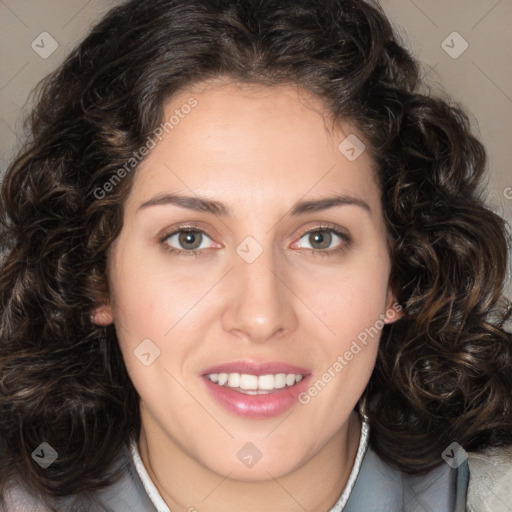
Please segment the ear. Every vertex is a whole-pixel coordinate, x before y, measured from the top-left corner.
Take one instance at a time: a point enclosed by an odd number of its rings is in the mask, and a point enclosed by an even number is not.
[[[102,305],[94,309],[91,315],[91,321],[96,324],[102,326],[106,326],[113,323],[113,316],[112,309],[110,305],[106,304],[107,305]]]
[[[387,324],[393,323],[397,320],[403,316],[403,308],[398,302],[394,293],[390,288],[388,291],[387,302],[385,316],[383,319],[384,323]]]

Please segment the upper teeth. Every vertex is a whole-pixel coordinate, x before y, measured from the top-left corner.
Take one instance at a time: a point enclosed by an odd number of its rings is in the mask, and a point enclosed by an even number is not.
[[[222,386],[226,385],[232,388],[239,388],[245,390],[270,390],[283,388],[287,386],[291,386],[300,381],[304,376],[300,374],[287,374],[283,373],[262,375],[258,376],[249,374],[229,373],[215,373],[206,375],[209,380]]]

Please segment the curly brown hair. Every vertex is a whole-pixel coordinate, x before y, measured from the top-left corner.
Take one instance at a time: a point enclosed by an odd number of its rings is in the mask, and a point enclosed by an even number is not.
[[[470,133],[468,118],[461,108],[424,91],[417,66],[379,7],[359,0],[130,0],[111,10],[70,54],[60,68],[39,84],[36,107],[29,118],[30,138],[6,172],[0,194],[0,235],[4,246],[0,278],[0,483],[20,474],[41,495],[62,496],[102,489],[121,476],[111,466],[126,440],[140,435],[139,397],[126,372],[113,325],[101,327],[91,322],[90,312],[108,298],[107,251],[122,229],[123,208],[136,168],[119,181],[119,173],[161,122],[164,102],[188,85],[219,77],[265,85],[296,84],[322,99],[333,120],[350,120],[366,138],[377,169],[385,218],[392,245],[392,282],[404,316],[383,330],[377,363],[365,393],[373,447],[384,460],[408,474],[424,473],[442,462],[441,453],[454,440],[467,450],[512,444],[512,337],[503,327],[504,315],[496,315],[506,271],[508,238],[505,221],[484,206],[481,181],[486,165],[484,146]],[[59,458],[45,471],[33,462],[30,453],[44,440],[58,451]],[[97,194],[106,182],[118,180],[109,194]]]

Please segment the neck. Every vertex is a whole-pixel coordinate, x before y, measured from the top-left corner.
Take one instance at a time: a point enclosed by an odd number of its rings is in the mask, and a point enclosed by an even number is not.
[[[150,477],[164,500],[172,512],[217,512],[221,510],[243,510],[247,512],[261,512],[261,510],[278,510],[282,512],[302,512],[306,510],[314,510],[320,512],[328,512],[338,499],[344,488],[355,460],[360,437],[361,425],[358,414],[354,411],[344,426],[312,457],[298,468],[279,478],[273,477],[271,470],[267,471],[268,479],[253,481],[240,481],[217,473],[204,466],[160,430],[152,425],[145,427],[143,421],[139,441],[139,451],[143,462]]]

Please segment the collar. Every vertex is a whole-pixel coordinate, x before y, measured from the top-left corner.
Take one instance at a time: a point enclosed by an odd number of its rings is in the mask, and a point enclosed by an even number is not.
[[[364,415],[361,419],[361,431],[358,449],[352,469],[346,484],[339,498],[335,504],[328,512],[342,512],[349,498],[361,468],[362,463],[368,448],[369,440],[369,425]],[[150,477],[142,461],[135,439],[131,439],[129,446],[132,460],[146,492],[151,501],[158,512],[171,512]]]
[[[158,512],[171,512],[169,508],[163,499],[150,477],[141,459],[136,440],[132,437],[129,447],[133,462],[147,494],[154,506]]]

